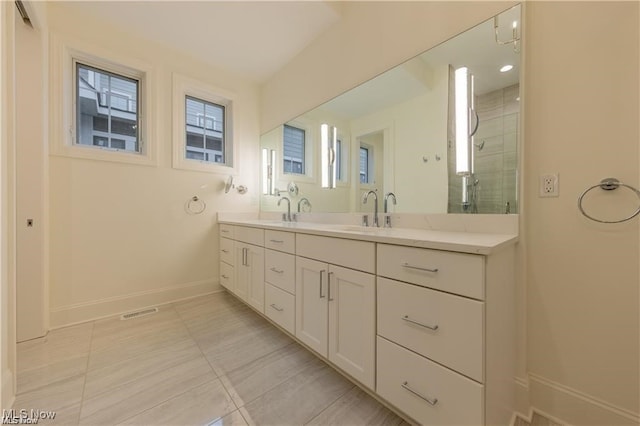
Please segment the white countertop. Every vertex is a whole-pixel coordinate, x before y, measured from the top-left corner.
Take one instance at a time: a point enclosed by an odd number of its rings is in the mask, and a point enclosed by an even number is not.
[[[511,244],[515,244],[518,240],[518,236],[514,234],[503,234],[445,231],[405,228],[383,228],[365,227],[356,225],[316,223],[308,222],[286,222],[271,220],[257,220],[218,220],[221,223],[308,234],[400,245],[477,254],[487,255]]]

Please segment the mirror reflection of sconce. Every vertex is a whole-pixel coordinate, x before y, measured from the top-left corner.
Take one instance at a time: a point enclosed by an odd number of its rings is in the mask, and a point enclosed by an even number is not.
[[[275,150],[271,150],[264,148],[262,151],[262,190],[263,194],[268,195],[275,195],[275,181],[274,170],[276,162],[276,154]]]
[[[336,187],[336,156],[337,134],[337,128],[334,126],[330,126],[327,124],[321,124],[321,187],[331,189]]]
[[[514,52],[519,53],[520,47],[520,38],[518,34],[518,25],[517,21],[512,21],[512,38],[509,40],[501,41],[499,35],[499,18],[497,14],[494,18],[494,27],[495,41],[498,45],[502,45],[513,44]]]
[[[470,126],[470,98],[472,99],[469,88],[470,84],[470,76],[466,67],[462,67],[455,70],[454,79],[455,77],[455,108],[456,170],[457,175],[463,176],[467,176],[472,173],[472,153],[469,128]]]

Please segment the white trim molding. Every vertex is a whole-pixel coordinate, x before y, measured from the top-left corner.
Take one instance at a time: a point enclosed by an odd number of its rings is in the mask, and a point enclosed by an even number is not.
[[[121,314],[135,310],[173,302],[193,297],[209,294],[221,289],[218,280],[210,279],[184,284],[108,298],[54,308],[50,310],[51,315],[50,320],[51,328],[54,329]]]
[[[14,385],[14,375],[10,369],[4,369],[1,376],[2,378],[1,388],[2,401],[0,401],[2,409],[6,409],[11,408],[15,400]]]
[[[538,375],[529,373],[529,397],[532,409],[542,413],[547,417],[551,416],[562,420],[563,424],[590,425],[633,425],[637,426],[640,422],[640,415],[624,408],[619,407],[593,396],[553,381]]]
[[[517,413],[522,417],[525,417],[524,413],[530,412],[529,385],[528,378],[516,377],[515,380],[515,391],[516,393],[515,398],[516,404],[515,408]]]

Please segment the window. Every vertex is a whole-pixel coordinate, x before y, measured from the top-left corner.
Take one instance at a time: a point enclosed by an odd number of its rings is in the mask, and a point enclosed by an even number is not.
[[[151,166],[156,166],[158,158],[155,142],[155,108],[147,108],[156,104],[155,69],[145,62],[117,51],[104,50],[78,40],[55,36],[50,39],[49,63],[53,80],[50,86],[53,118],[50,123],[51,131],[56,136],[50,138],[50,155]]]
[[[371,183],[370,178],[370,149],[364,146],[360,146],[359,167],[360,183],[366,184]]]
[[[239,159],[234,156],[234,136],[233,109],[235,94],[219,88],[210,86],[200,81],[178,74],[173,74],[173,167],[179,169],[221,174],[237,173]]]
[[[283,134],[283,169],[284,173],[305,175],[306,171],[305,162],[306,134],[304,129],[302,129],[288,125],[284,125]]]
[[[189,96],[186,96],[185,107],[186,154],[185,158],[195,160],[225,164],[225,107],[211,102]]]
[[[138,111],[139,90],[140,84],[139,80],[84,64],[76,61],[76,87],[75,144],[137,153],[141,153],[140,123]]]

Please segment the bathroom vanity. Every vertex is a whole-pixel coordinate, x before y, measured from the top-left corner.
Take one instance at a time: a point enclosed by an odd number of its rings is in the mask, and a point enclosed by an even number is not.
[[[371,228],[345,224],[296,223],[261,220],[220,220],[220,284],[363,388],[408,418],[425,425],[508,424],[515,406],[515,249],[516,235],[441,231],[401,228]]]

